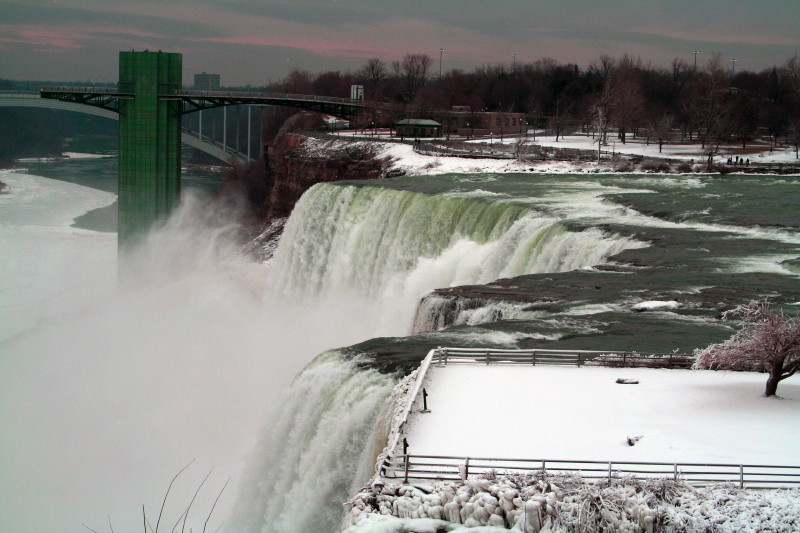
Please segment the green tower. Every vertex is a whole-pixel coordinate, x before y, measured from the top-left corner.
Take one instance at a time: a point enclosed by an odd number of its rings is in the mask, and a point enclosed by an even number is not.
[[[119,93],[132,94],[133,98],[119,100],[119,245],[121,249],[133,243],[157,221],[165,217],[177,203],[180,190],[181,101],[162,98],[181,91],[182,73],[182,55],[178,53],[150,52],[119,52]]]

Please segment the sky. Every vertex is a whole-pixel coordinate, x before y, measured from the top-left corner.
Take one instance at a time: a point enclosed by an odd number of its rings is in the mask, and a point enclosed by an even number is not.
[[[546,57],[586,67],[604,54],[615,57],[627,53],[664,67],[678,56],[691,64],[695,50],[701,65],[713,51],[722,53],[725,60],[736,58],[736,70],[758,70],[781,63],[800,50],[800,1],[789,0],[371,0],[0,0],[0,79],[108,82],[117,80],[117,51],[149,49],[183,53],[184,83],[190,85],[192,74],[202,71],[220,73],[223,86],[261,85],[278,80],[296,67],[314,73],[332,69],[355,70],[373,56],[391,62],[408,53],[426,53],[434,59],[434,70],[438,70],[440,47],[443,70],[493,64],[523,63]]]

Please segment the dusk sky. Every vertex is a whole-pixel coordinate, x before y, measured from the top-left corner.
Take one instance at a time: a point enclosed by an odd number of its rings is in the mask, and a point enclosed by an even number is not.
[[[0,0],[0,78],[105,82],[117,79],[117,51],[144,48],[183,53],[184,82],[190,85],[192,73],[203,71],[221,73],[222,85],[261,85],[281,78],[294,67],[316,72],[329,69],[356,69],[372,56],[389,62],[409,53],[426,53],[434,58],[434,68],[438,70],[439,48],[444,48],[443,69],[469,69],[482,64],[511,63],[514,53],[519,64],[545,57],[586,66],[603,54],[617,56],[627,53],[666,67],[675,56],[692,63],[692,50],[699,50],[698,64],[705,62],[711,52],[722,52],[726,61],[737,57],[736,69],[757,70],[782,63],[800,49],[800,0],[648,0],[626,1],[571,0],[549,1],[500,0],[494,2],[474,0],[159,0]]]

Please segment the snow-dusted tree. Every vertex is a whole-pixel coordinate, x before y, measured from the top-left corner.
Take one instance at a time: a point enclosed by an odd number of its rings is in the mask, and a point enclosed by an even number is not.
[[[669,138],[671,133],[674,120],[672,116],[669,113],[665,112],[657,118],[655,118],[651,124],[651,131],[654,133],[659,145],[659,153],[662,153],[663,145]]]
[[[723,319],[740,318],[743,323],[743,328],[726,341],[695,352],[696,357],[695,368],[736,370],[765,372],[769,373],[764,396],[772,396],[776,394],[778,383],[796,373],[800,368],[800,316],[791,317],[773,309],[768,301],[759,301],[739,306],[723,315]]]

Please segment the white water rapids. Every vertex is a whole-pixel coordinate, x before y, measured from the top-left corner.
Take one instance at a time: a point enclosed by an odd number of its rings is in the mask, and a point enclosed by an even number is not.
[[[197,461],[173,489],[164,514],[169,530],[183,511],[208,467],[217,467],[190,514],[187,526],[199,531],[216,493],[228,475],[235,478],[216,508],[213,531],[236,503],[235,531],[330,532],[352,487],[367,478],[376,445],[375,420],[395,379],[330,355],[315,362],[283,394],[292,377],[319,352],[385,334],[401,335],[409,332],[417,303],[426,290],[457,284],[484,283],[502,276],[588,267],[623,249],[642,244],[595,230],[571,232],[558,220],[512,204],[364,187],[321,185],[308,192],[295,209],[273,262],[266,267],[239,256],[231,238],[234,229],[227,217],[188,197],[165,227],[151,234],[126,267],[137,281],[123,288],[116,283],[117,253],[113,235],[69,228],[71,220],[83,211],[108,204],[114,197],[71,184],[17,173],[3,174],[11,193],[0,197],[1,220],[0,391],[0,471],[4,495],[0,502],[1,530],[25,533],[86,531],[81,523],[100,531],[109,515],[116,530],[132,531],[141,527],[141,503],[154,523],[169,479],[191,458]],[[243,477],[241,459],[251,450]],[[259,425],[265,428],[256,444]]]

